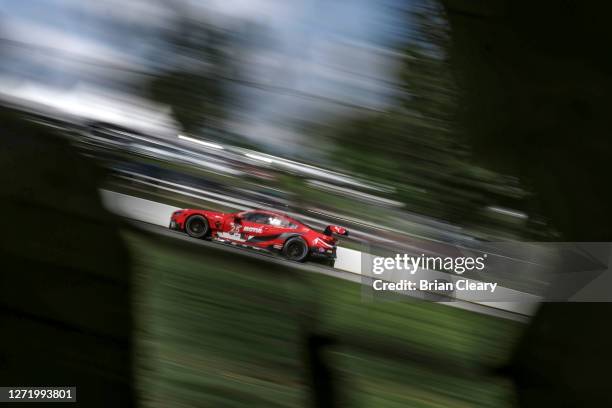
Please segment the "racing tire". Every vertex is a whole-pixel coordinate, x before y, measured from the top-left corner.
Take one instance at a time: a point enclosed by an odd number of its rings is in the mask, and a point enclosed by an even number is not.
[[[207,220],[204,216],[200,215],[192,215],[186,220],[185,225],[185,230],[188,235],[195,238],[201,239],[206,237],[209,233],[210,229],[209,224]]]
[[[302,237],[292,237],[287,240],[283,248],[283,253],[284,257],[290,260],[299,262],[303,262],[307,259],[309,249],[307,244]]]

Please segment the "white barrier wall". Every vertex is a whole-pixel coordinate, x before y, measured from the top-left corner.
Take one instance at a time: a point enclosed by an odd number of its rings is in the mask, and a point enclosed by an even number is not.
[[[100,190],[102,200],[105,207],[112,212],[124,217],[157,225],[168,227],[170,221],[170,217],[172,213],[180,208],[167,205],[136,197],[107,190]]]

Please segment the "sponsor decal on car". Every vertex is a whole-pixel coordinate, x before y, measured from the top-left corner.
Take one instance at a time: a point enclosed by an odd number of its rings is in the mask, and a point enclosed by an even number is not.
[[[249,232],[262,233],[262,228],[254,227],[245,226],[243,229],[244,232]]]
[[[224,232],[219,232],[217,235],[219,238],[243,242],[246,240],[238,233]]]
[[[333,248],[333,245],[331,245],[321,239],[317,237],[313,240],[313,244],[318,245],[320,244],[324,246],[325,247],[329,248]]]

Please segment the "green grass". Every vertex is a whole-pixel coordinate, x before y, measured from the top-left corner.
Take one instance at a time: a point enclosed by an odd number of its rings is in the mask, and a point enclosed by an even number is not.
[[[304,342],[306,333],[315,331],[335,340],[325,355],[333,368],[342,399],[349,407],[459,407],[464,406],[503,407],[511,402],[511,390],[507,383],[478,375],[479,367],[504,363],[523,326],[517,323],[431,303],[411,301],[369,301],[363,297],[360,285],[334,278],[309,273],[279,264],[170,239],[129,232],[126,236],[131,247],[136,271],[137,375],[141,398],[145,407],[307,407],[311,393],[307,378]]]

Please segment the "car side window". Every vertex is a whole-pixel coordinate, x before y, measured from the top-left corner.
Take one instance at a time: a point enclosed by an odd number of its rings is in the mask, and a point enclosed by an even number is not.
[[[247,213],[243,215],[243,218],[247,221],[255,223],[264,224],[269,224],[269,220],[270,216],[268,214],[255,212],[250,212],[252,213]]]
[[[270,225],[278,227],[289,228],[293,229],[297,228],[297,225],[291,222],[287,219],[283,217],[280,217],[272,216],[269,221]]]
[[[269,220],[269,224],[272,226],[279,227],[284,226],[282,225],[283,221],[280,217],[276,217],[272,216]]]

